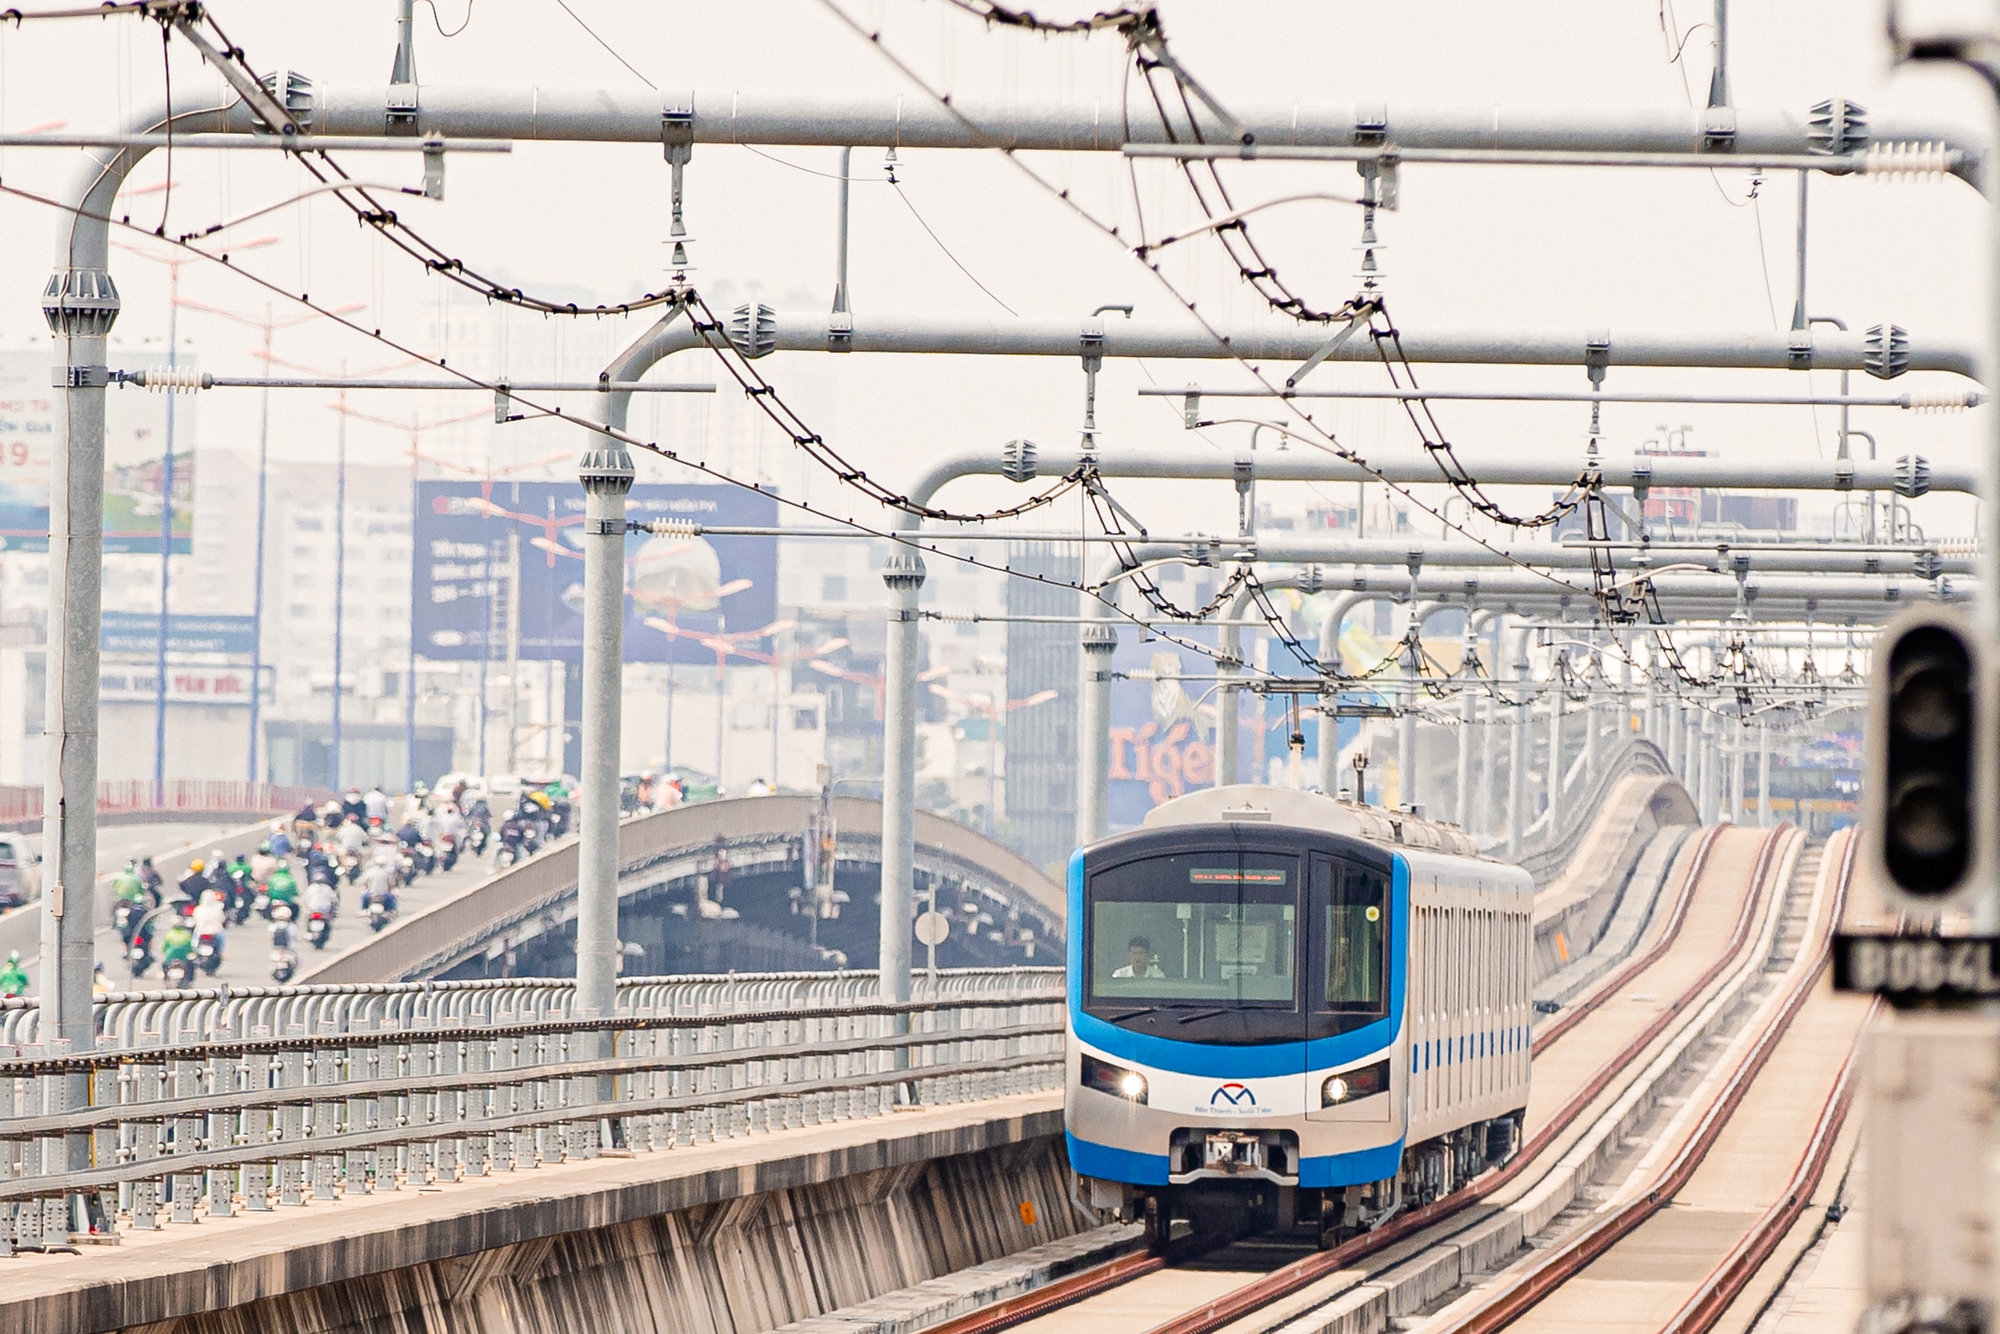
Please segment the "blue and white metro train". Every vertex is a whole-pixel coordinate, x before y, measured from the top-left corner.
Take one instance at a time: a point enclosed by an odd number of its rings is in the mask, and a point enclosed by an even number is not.
[[[1530,1087],[1533,881],[1523,869],[1478,856],[1472,839],[1453,827],[1292,789],[1225,785],[1160,805],[1141,828],[1080,849],[1069,862],[1068,1072],[1065,1117],[1071,1166],[1089,1182],[1091,1204],[1145,1220],[1157,1245],[1183,1217],[1200,1233],[1318,1225],[1323,1246],[1448,1193],[1517,1151]]]

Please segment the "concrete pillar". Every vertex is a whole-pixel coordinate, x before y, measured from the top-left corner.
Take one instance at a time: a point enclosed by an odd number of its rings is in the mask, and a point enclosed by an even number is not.
[[[618,933],[618,882],[624,604],[626,498],[634,482],[633,460],[623,443],[605,435],[582,458],[579,477],[585,493],[581,751],[577,931],[577,1017],[615,1014],[616,982],[621,960]]]
[[[1415,650],[1406,648],[1401,669],[1400,697],[1403,715],[1398,719],[1398,804],[1413,811],[1421,802],[1418,779],[1416,706],[1418,690]]]
[[[1218,786],[1239,782],[1241,745],[1240,694],[1232,682],[1241,676],[1242,659],[1240,626],[1224,625],[1221,638],[1221,651],[1216,659],[1215,668],[1219,681],[1215,696],[1217,711],[1216,752],[1216,782]],[[1233,607],[1226,617],[1233,622],[1240,617]],[[1258,781],[1260,776],[1253,774],[1252,781]],[[1109,715],[1105,715],[1107,728]]]
[[[916,736],[916,680],[921,647],[918,601],[927,570],[915,549],[899,543],[885,561],[881,572],[890,597],[884,672],[884,756],[879,941],[880,992],[884,1003],[907,1003],[911,994],[911,949],[914,895],[913,879]]]
[[[1552,669],[1549,685],[1549,701],[1548,760],[1546,781],[1549,819],[1547,839],[1552,841],[1560,837],[1565,810],[1564,791],[1565,758],[1563,729],[1566,703],[1563,684],[1559,671]]]
[[[1704,715],[1702,710],[1691,704],[1683,705],[1684,723],[1683,764],[1684,770],[1683,781],[1693,792],[1699,789],[1703,757],[1702,752],[1703,739],[1702,720]]]
[[[1772,825],[1770,797],[1770,738],[1768,725],[1760,722],[1757,729],[1758,743],[1758,826],[1768,828]]]
[[[1746,775],[1747,752],[1744,746],[1742,729],[1738,727],[1731,732],[1730,763],[1728,768],[1730,789],[1727,802],[1733,823],[1743,824],[1745,812],[1744,794]]]
[[[1520,702],[1514,706],[1515,719],[1512,727],[1506,841],[1507,858],[1518,860],[1522,844],[1522,835],[1527,819],[1527,777],[1531,751],[1532,697],[1526,687],[1528,668],[1526,631],[1517,631],[1511,678],[1516,684]]]
[[[1332,598],[1321,620],[1317,657],[1322,664],[1333,665],[1339,662],[1339,640],[1342,622],[1347,612],[1364,600],[1363,596],[1350,593]],[[1323,710],[1320,718],[1318,736],[1321,789],[1328,795],[1337,795],[1342,781],[1338,752],[1338,718]],[[1322,698],[1323,707],[1332,701]]]
[[[1108,789],[1109,779],[1112,658],[1117,646],[1117,630],[1109,623],[1098,621],[1083,626],[1081,662],[1080,716],[1077,741],[1078,773],[1076,842],[1084,847],[1104,837],[1108,830]]]
[[[1498,809],[1493,788],[1497,774],[1496,754],[1501,715],[1497,689],[1489,689],[1484,694],[1484,723],[1481,729],[1481,755],[1477,788],[1475,820],[1480,832],[1490,837],[1495,831]],[[1497,684],[1504,659],[1505,615],[1501,614],[1491,617],[1492,650],[1487,660],[1486,677]]]
[[[66,386],[51,451],[48,634],[46,656],[40,1042],[66,1041],[72,1053],[93,1049],[92,983],[94,956],[98,756],[98,712],[107,334],[119,311],[119,298],[105,265],[106,224],[79,216],[63,235],[65,250],[44,297],[44,312],[55,338],[57,382]],[[102,193],[105,212],[122,169]]]
[[[1713,824],[1723,816],[1720,810],[1720,762],[1722,755],[1720,740],[1716,734],[1716,716],[1704,708],[1698,715],[1694,745],[1700,770],[1696,783],[1702,806],[1702,824]]]
[[[1468,682],[1463,682],[1460,696],[1461,708],[1461,724],[1458,730],[1455,805],[1455,821],[1461,829],[1471,830],[1473,816],[1472,788],[1473,784],[1473,741],[1477,723],[1478,693]],[[1472,621],[1468,615],[1463,641],[1461,675],[1464,665],[1471,662],[1476,646],[1476,637]]]

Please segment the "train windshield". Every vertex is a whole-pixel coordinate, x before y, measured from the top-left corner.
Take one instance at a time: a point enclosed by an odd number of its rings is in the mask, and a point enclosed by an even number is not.
[[[1214,852],[1149,857],[1112,867],[1090,877],[1088,939],[1091,1009],[1114,1013],[1135,1008],[1296,1008],[1298,999],[1299,859],[1294,856],[1227,849]]]

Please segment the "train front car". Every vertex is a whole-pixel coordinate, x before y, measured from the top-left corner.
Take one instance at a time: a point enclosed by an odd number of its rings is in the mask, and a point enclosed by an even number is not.
[[[1363,827],[1351,807],[1311,794],[1233,787],[1205,800],[1169,803],[1144,828],[1079,850],[1070,863],[1069,1070],[1066,1123],[1072,1167],[1090,1181],[1092,1204],[1146,1220],[1158,1243],[1178,1216],[1202,1233],[1317,1226],[1324,1245],[1446,1191],[1512,1152],[1527,1091],[1528,947],[1532,886],[1522,871],[1472,857],[1392,846],[1328,827]],[[1473,958],[1489,947],[1518,967]]]

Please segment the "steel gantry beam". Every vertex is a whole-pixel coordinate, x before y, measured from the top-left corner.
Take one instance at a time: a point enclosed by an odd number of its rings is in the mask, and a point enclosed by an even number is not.
[[[101,516],[106,338],[120,306],[108,269],[108,224],[121,186],[152,141],[86,151],[87,164],[62,195],[55,269],[43,305],[56,342],[56,384],[64,390],[51,499],[51,582],[45,785],[50,892],[44,895],[43,1001],[51,1035],[90,1047],[91,912],[67,912],[65,887],[94,884],[97,756],[97,626],[101,601]],[[897,147],[1122,152],[1127,143],[1165,142],[1164,129],[1139,123],[1127,134],[1115,103],[959,103],[951,110],[904,96],[838,98],[682,91],[643,95],[588,89],[417,87],[413,70],[398,84],[326,85],[286,72],[276,93],[304,136],[415,134],[453,139]],[[1978,146],[1944,122],[1866,116],[1842,100],[1836,116],[1725,107],[1677,111],[1529,110],[1288,104],[1237,108],[1238,128],[1271,145],[1396,145],[1440,149],[1709,154],[1722,166],[1735,154],[1857,153],[1879,142],[1929,142],[1972,156]],[[1645,334],[1603,339],[1571,334],[1407,334],[1405,348],[1414,359],[1504,363],[1845,368],[1894,375],[1908,368],[1976,373],[1972,347],[1910,338],[1885,325],[1871,350],[1867,334],[1692,336]],[[862,321],[845,339],[827,318],[784,315],[750,310],[751,348],[1080,355],[1092,330],[1056,321],[1028,321],[1005,331],[949,321]],[[1103,356],[1308,358],[1322,341],[1319,330],[1232,333],[1227,347],[1196,328],[1142,325],[1098,329]],[[251,134],[260,127],[245,103],[204,93],[139,107],[116,127],[121,134]],[[622,359],[633,379],[692,334],[683,321],[654,330],[657,349],[636,347]],[[620,657],[598,651],[585,669],[615,683]],[[884,878],[903,863],[885,827]],[[625,392],[608,393],[607,423],[623,420]],[[593,709],[593,738],[616,717],[612,707]],[[907,903],[908,893],[884,894],[885,938],[889,911]],[[921,579],[920,569],[891,571],[891,581]]]

